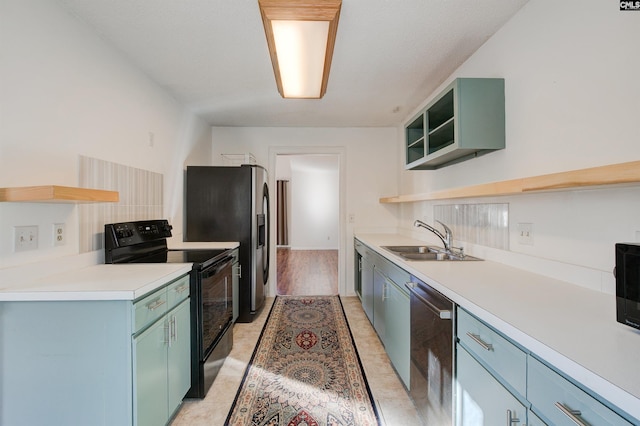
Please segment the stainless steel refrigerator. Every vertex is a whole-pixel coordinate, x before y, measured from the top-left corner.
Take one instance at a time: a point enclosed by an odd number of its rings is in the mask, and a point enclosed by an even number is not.
[[[263,167],[255,165],[244,165],[235,167],[220,167],[188,166],[186,174],[186,198],[185,202],[186,218],[185,241],[236,241],[240,242],[239,261],[242,269],[239,281],[239,311],[238,322],[251,322],[264,306],[269,269],[269,197],[267,172]]]

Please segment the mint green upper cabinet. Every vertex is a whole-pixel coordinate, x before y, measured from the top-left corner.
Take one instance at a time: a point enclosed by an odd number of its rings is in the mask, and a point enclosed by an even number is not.
[[[504,79],[488,78],[459,78],[454,81],[422,111],[408,122],[405,128],[406,142],[406,151],[405,168],[416,170],[435,169],[469,159],[505,147],[505,120]]]

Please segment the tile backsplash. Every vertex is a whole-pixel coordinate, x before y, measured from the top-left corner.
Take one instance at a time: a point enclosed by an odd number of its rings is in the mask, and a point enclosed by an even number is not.
[[[434,206],[434,218],[446,224],[452,230],[455,241],[463,241],[484,246],[505,250],[509,250],[509,204],[503,203],[488,203],[484,204],[464,204],[438,205]]]
[[[86,188],[113,190],[119,192],[119,203],[94,203],[80,204],[79,211],[79,221],[80,253],[98,250],[103,248],[104,224],[127,221],[153,219],[161,219],[163,212],[163,174],[157,173],[84,156],[80,156],[79,173],[80,186]]]

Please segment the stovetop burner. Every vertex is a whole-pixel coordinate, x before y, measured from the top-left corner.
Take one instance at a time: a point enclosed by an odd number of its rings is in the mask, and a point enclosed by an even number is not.
[[[140,257],[136,257],[126,263],[193,263],[195,268],[205,268],[223,258],[228,251],[227,249],[202,249],[180,250],[173,250],[170,249],[158,252]]]
[[[105,263],[192,263],[194,269],[204,269],[225,258],[227,249],[204,249],[174,250],[168,249],[166,239],[172,236],[171,231],[172,227],[167,220],[147,220],[149,221],[125,222],[105,225]]]

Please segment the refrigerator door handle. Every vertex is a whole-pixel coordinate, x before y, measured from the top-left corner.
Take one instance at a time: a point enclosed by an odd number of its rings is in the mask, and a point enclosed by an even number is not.
[[[262,248],[265,244],[266,231],[265,222],[265,214],[258,214],[257,217],[257,223],[258,235],[257,248]]]

